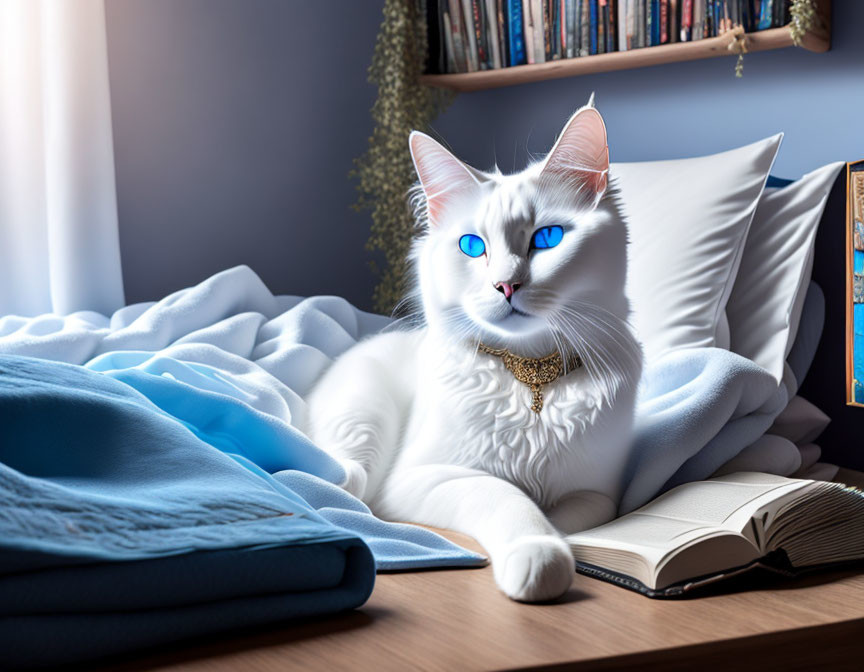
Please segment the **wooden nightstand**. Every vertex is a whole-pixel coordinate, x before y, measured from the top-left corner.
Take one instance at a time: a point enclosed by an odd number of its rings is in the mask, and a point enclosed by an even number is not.
[[[229,672],[240,670],[493,670],[538,668],[570,670],[818,670],[861,670],[864,666],[864,572],[822,573],[795,580],[767,578],[686,600],[660,601],[578,575],[569,593],[558,604],[524,605],[507,600],[495,587],[490,567],[479,569],[446,570],[379,575],[371,600],[361,610],[311,623],[272,628],[261,633],[224,636],[151,654],[103,669]],[[864,486],[864,474],[841,470],[837,480]],[[455,542],[477,549],[472,539],[446,532]]]

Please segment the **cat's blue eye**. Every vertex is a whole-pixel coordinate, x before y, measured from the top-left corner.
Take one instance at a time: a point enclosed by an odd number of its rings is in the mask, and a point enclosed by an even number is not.
[[[472,234],[465,234],[460,238],[459,243],[460,250],[469,257],[479,257],[485,253],[485,243],[479,236]]]
[[[562,240],[564,232],[562,227],[556,225],[543,227],[533,233],[531,247],[533,249],[544,249],[556,247]]]

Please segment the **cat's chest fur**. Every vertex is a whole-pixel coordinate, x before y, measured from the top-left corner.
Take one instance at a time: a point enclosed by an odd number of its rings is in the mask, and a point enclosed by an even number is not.
[[[420,350],[426,361],[418,368],[420,391],[405,447],[423,452],[414,458],[438,461],[479,469],[515,484],[545,509],[573,490],[590,488],[592,479],[604,479],[603,456],[598,454],[597,429],[603,425],[609,406],[585,369],[577,369],[542,387],[543,407],[539,414],[531,410],[532,392],[528,386],[517,380],[498,358],[489,355],[469,353],[444,353],[428,345]]]

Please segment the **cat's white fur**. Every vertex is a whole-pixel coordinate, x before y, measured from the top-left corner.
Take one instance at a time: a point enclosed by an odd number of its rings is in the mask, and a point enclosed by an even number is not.
[[[421,231],[411,252],[423,324],[365,339],[334,363],[310,397],[311,438],[341,461],[348,475],[343,487],[364,499],[379,517],[457,530],[477,538],[490,555],[497,584],[511,599],[534,601],[556,598],[570,588],[575,564],[562,536],[614,518],[621,493],[631,439],[635,392],[641,369],[641,350],[627,324],[629,309],[625,289],[627,233],[614,190],[608,183],[608,153],[604,121],[591,103],[574,114],[547,158],[512,176],[480,172],[463,164],[428,136],[414,132],[409,141],[420,182],[414,196]],[[526,356],[543,356],[556,349],[577,351],[585,364],[543,388],[544,405],[540,414],[531,411],[531,390],[515,379],[498,358],[477,351],[478,341]],[[566,229],[561,243],[552,249],[529,250],[530,237],[539,227],[556,224]],[[467,233],[479,234],[486,243],[486,254],[474,259],[459,251],[458,238]],[[509,302],[494,284],[521,283]]]

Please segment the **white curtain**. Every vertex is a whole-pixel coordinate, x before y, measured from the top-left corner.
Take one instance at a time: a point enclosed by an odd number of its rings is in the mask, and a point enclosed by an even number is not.
[[[108,73],[104,0],[0,0],[0,315],[15,314],[26,316],[48,313],[66,314],[80,310],[93,310],[108,315],[123,304]]]

